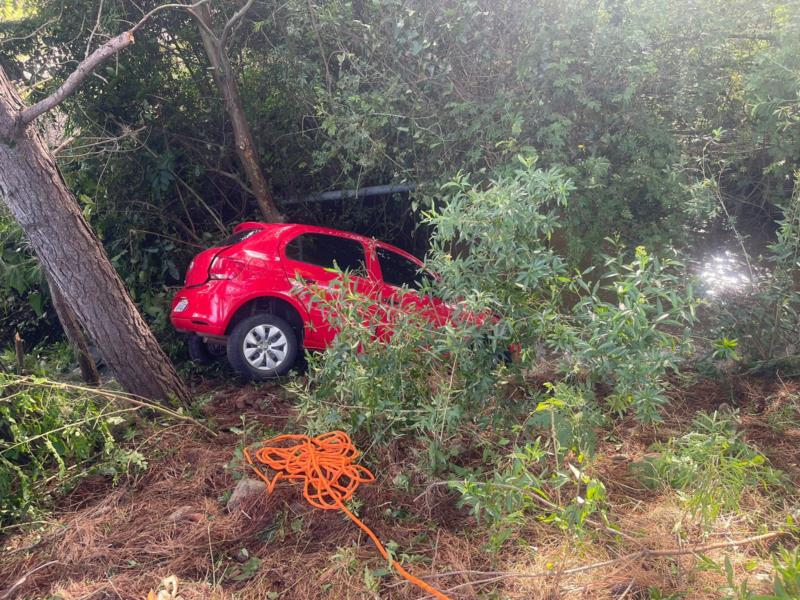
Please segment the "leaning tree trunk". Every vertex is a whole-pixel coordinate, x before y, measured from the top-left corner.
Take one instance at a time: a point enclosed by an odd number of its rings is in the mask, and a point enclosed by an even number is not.
[[[204,4],[191,12],[199,22],[199,30],[212,70],[215,81],[222,97],[225,110],[231,121],[237,155],[244,170],[249,185],[264,218],[271,222],[281,222],[283,218],[276,205],[267,179],[262,170],[253,139],[251,129],[244,110],[235,76],[225,48],[225,35],[218,37],[213,33],[213,21],[208,4]]]
[[[159,400],[177,399],[182,402],[188,401],[188,392],[143,319],[109,260],[99,240],[84,218],[73,195],[67,188],[48,149],[33,126],[20,127],[21,112],[24,107],[15,88],[0,66],[0,195],[24,231],[48,278],[60,291],[123,388],[131,393]]]
[[[83,381],[87,384],[93,386],[99,386],[100,378],[96,363],[91,355],[86,338],[82,331],[77,317],[67,303],[63,296],[55,285],[50,283],[49,287],[52,303],[65,334],[75,354]]]

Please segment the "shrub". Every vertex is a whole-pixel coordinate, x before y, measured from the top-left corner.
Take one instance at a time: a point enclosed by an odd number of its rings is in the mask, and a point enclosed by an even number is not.
[[[616,256],[605,256],[603,273],[593,285],[580,275],[573,279],[571,287],[579,298],[569,315],[557,321],[548,333],[548,346],[561,353],[564,371],[568,376],[610,386],[611,392],[607,398],[610,410],[620,414],[632,407],[641,421],[651,422],[659,419],[659,410],[667,401],[665,375],[670,370],[675,370],[688,349],[687,343],[690,326],[694,323],[696,302],[691,287],[684,285],[683,265],[677,261],[650,255],[644,247],[637,247],[632,261],[627,262],[623,248],[618,246]]]
[[[464,176],[445,187],[453,193],[445,207],[428,212],[427,221],[434,229],[429,265],[442,276],[435,292],[453,301],[459,300],[476,310],[487,306],[502,318],[498,329],[505,343],[518,345],[522,350],[522,363],[535,361],[543,348],[561,355],[566,377],[589,384],[604,383],[612,389],[608,397],[611,408],[619,414],[632,407],[642,421],[657,421],[660,408],[666,403],[664,374],[676,367],[686,353],[689,328],[694,322],[696,302],[681,262],[650,255],[644,247],[637,247],[633,257],[627,257],[624,247],[614,240],[606,240],[617,249],[614,256],[603,256],[602,269],[590,269],[568,276],[568,264],[551,248],[550,239],[560,226],[557,209],[565,204],[573,184],[556,169],[535,169],[536,158],[519,158],[522,165],[512,176],[499,177],[489,189],[469,186]]]
[[[607,257],[599,280],[591,284],[588,271],[570,276],[567,264],[552,248],[549,240],[559,225],[557,209],[565,203],[572,184],[556,169],[535,169],[536,158],[519,158],[520,168],[506,170],[487,188],[472,186],[464,175],[444,187],[450,194],[446,203],[429,211],[425,219],[434,232],[428,266],[439,275],[421,294],[431,294],[451,304],[457,313],[451,323],[435,328],[419,315],[406,316],[398,305],[373,308],[374,301],[357,293],[347,276],[337,289],[297,288],[304,301],[322,308],[339,334],[331,347],[318,357],[311,357],[307,384],[297,387],[303,411],[317,431],[345,425],[379,439],[414,432],[432,436],[431,453],[436,456],[441,440],[465,421],[484,425],[530,412],[524,403],[509,401],[503,388],[506,381],[520,381],[525,369],[547,352],[562,355],[566,379],[583,386],[589,396],[598,382],[609,385],[611,409],[620,414],[632,406],[642,420],[655,421],[664,402],[665,373],[676,366],[685,347],[685,330],[693,322],[695,301],[690,287],[681,287],[681,264],[649,255],[641,246],[629,261],[620,247],[616,257]],[[519,349],[519,359],[506,366],[499,359],[512,348]]]
[[[62,489],[88,473],[99,471],[116,475],[130,463],[145,465],[141,455],[123,451],[116,446],[111,428],[122,422],[121,414],[132,409],[116,409],[111,403],[98,401],[82,391],[71,391],[49,384],[45,380],[22,378],[0,372],[0,523],[23,519],[47,502],[49,493],[54,487],[49,485],[52,475],[57,475],[58,484]]]
[[[710,414],[700,413],[694,420],[691,431],[676,439],[654,445],[653,449],[658,455],[637,464],[636,468],[643,482],[651,486],[665,486],[677,490],[690,513],[707,525],[712,523],[720,513],[739,509],[742,493],[749,489],[765,489],[782,484],[781,473],[770,466],[765,456],[742,440],[735,427],[735,415],[725,415],[715,412]]]
[[[433,228],[428,265],[442,277],[435,287],[436,293],[447,300],[465,303],[475,302],[482,308],[488,306],[516,326],[524,326],[528,329],[516,329],[517,336],[539,331],[529,317],[539,308],[548,308],[558,287],[558,277],[566,272],[565,262],[549,245],[552,235],[560,227],[557,209],[566,205],[568,194],[575,188],[558,167],[545,170],[535,168],[536,156],[530,158],[518,157],[521,167],[494,180],[488,188],[470,184],[468,176],[460,175],[442,188],[448,194],[446,202],[426,213],[426,223]]]

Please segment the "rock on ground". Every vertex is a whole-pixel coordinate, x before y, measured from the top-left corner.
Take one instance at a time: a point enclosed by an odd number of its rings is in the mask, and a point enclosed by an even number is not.
[[[237,510],[245,501],[256,496],[261,495],[266,493],[264,483],[258,480],[246,478],[239,481],[234,489],[232,494],[226,505],[227,510],[230,512]]]

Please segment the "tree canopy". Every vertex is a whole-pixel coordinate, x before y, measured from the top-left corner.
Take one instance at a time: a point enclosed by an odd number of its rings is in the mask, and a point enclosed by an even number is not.
[[[461,171],[477,182],[507,169],[516,154],[537,154],[541,166],[561,166],[577,187],[559,216],[566,225],[556,241],[580,264],[592,263],[604,237],[619,235],[632,244],[686,246],[691,231],[713,228],[732,216],[768,236],[790,197],[800,154],[798,115],[800,31],[797,2],[730,0],[526,2],[352,0],[321,2],[256,2],[230,33],[227,52],[239,86],[244,112],[254,134],[257,156],[286,219],[337,226],[388,239],[420,253],[425,241],[413,233],[421,210],[437,199],[439,185]],[[232,131],[196,25],[188,11],[171,8],[148,20],[133,45],[104,66],[47,122],[47,136],[66,179],[132,293],[159,329],[165,325],[166,286],[175,285],[196,250],[237,222],[258,217],[258,207],[238,158]],[[6,0],[0,25],[0,62],[33,102],[51,92],[91,50],[137,21],[160,2],[119,0]],[[23,242],[12,223],[2,224],[3,288],[7,297],[1,337],[8,341],[20,319],[44,331],[40,315],[53,315],[33,261],[15,251]],[[412,182],[418,186],[412,199],[354,200],[333,204],[287,202],[326,190]],[[240,7],[237,3],[211,2],[214,21],[220,26]]]

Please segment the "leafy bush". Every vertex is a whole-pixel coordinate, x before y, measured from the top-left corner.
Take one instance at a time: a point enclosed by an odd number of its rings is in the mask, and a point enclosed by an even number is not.
[[[444,188],[451,192],[447,203],[428,212],[426,218],[433,231],[429,267],[439,275],[421,294],[435,296],[455,307],[452,321],[435,328],[419,314],[407,315],[400,305],[414,297],[399,295],[394,306],[373,307],[374,300],[358,294],[348,278],[336,289],[299,290],[307,302],[325,311],[338,335],[332,346],[319,356],[310,358],[309,378],[299,391],[303,412],[313,419],[313,428],[323,430],[346,423],[355,431],[363,429],[376,438],[422,431],[439,441],[466,421],[483,425],[526,413],[525,403],[508,402],[503,382],[519,377],[545,353],[563,355],[566,378],[584,386],[589,396],[598,382],[609,385],[611,408],[620,414],[632,406],[642,420],[655,420],[664,401],[664,373],[678,363],[683,347],[682,330],[693,321],[694,300],[690,288],[681,291],[678,262],[661,260],[638,247],[634,261],[626,262],[622,253],[606,260],[602,286],[587,279],[588,272],[568,276],[567,264],[548,243],[559,226],[557,208],[565,203],[572,184],[556,169],[535,169],[535,159],[520,159],[521,167],[507,170],[488,188],[470,185],[464,175]],[[519,359],[505,366],[499,359],[511,349],[519,349]]]
[[[460,504],[470,506],[476,517],[485,516],[496,525],[514,523],[527,513],[537,515],[542,521],[552,523],[564,529],[580,529],[592,513],[605,510],[605,487],[602,482],[587,475],[586,470],[593,458],[596,445],[594,428],[603,422],[603,417],[583,391],[561,383],[548,386],[548,394],[540,399],[534,411],[518,430],[520,436],[541,433],[533,442],[524,444],[499,461],[493,470],[486,472],[470,473],[464,480],[451,482],[451,486],[461,493]]]
[[[470,187],[463,176],[445,188],[454,191],[445,207],[428,212],[427,223],[434,228],[429,266],[442,275],[435,292],[452,301],[460,301],[474,310],[487,306],[501,318],[495,330],[503,337],[493,343],[517,344],[522,350],[522,362],[534,362],[543,349],[562,355],[566,376],[594,385],[601,382],[611,387],[608,401],[615,412],[622,413],[632,406],[642,421],[657,421],[659,408],[666,402],[664,376],[669,369],[674,369],[685,354],[688,329],[694,322],[696,301],[679,262],[650,255],[644,247],[637,247],[632,261],[626,258],[623,246],[612,240],[618,254],[604,257],[602,271],[596,275],[591,268],[568,277],[567,262],[556,253],[549,242],[560,227],[557,208],[566,204],[572,184],[558,169],[543,170],[534,168],[536,160],[520,158],[523,167],[496,180],[491,188]]]
[[[558,320],[547,336],[551,348],[562,353],[565,371],[568,375],[585,379],[590,383],[604,383],[612,389],[607,399],[610,409],[620,414],[632,407],[641,421],[651,422],[659,419],[658,411],[667,401],[664,391],[666,371],[675,369],[686,354],[689,328],[694,323],[696,302],[691,287],[684,284],[683,267],[679,262],[650,255],[644,247],[637,247],[632,261],[628,262],[618,245],[618,255],[605,257],[603,273],[594,285],[580,276],[575,277],[571,287],[579,298],[570,315]]]
[[[50,483],[55,475],[61,489],[87,474],[99,471],[114,475],[124,471],[132,463],[144,466],[143,458],[137,453],[125,452],[117,447],[111,429],[123,421],[120,415],[132,409],[117,409],[109,402],[101,402],[80,391],[70,391],[48,384],[45,380],[21,378],[0,372],[0,523],[22,519],[47,502],[49,493],[55,488]]]
[[[700,413],[695,419],[690,432],[669,442],[656,444],[652,449],[658,454],[636,465],[640,478],[649,486],[664,486],[678,490],[690,513],[709,526],[720,513],[739,509],[743,491],[760,489],[764,490],[782,483],[781,473],[771,467],[764,455],[742,440],[735,426],[735,414],[725,415],[715,412],[710,414]]]
[[[536,167],[537,157],[520,157],[515,168],[493,180],[489,187],[471,184],[467,176],[461,174],[442,188],[447,195],[444,202],[426,213],[426,224],[432,228],[431,248],[427,261],[430,268],[442,277],[435,287],[436,293],[446,300],[468,304],[475,303],[478,308],[489,307],[517,326],[515,341],[525,341],[525,336],[539,331],[537,321],[530,322],[531,315],[551,302],[553,288],[557,289],[558,277],[566,271],[565,262],[548,244],[559,227],[558,209],[566,205],[569,194],[575,187],[558,167],[545,170]]]
[[[522,347],[524,355],[534,345],[542,312],[554,310],[552,295],[562,260],[544,245],[556,222],[554,205],[564,201],[569,184],[556,170],[545,172],[533,168],[530,160],[512,176],[500,178],[489,190],[479,191],[462,178],[447,187],[455,191],[450,202],[427,217],[436,228],[430,265],[441,276],[422,295],[432,294],[451,303],[455,311],[452,321],[435,328],[419,314],[408,316],[400,308],[410,297],[397,297],[395,305],[372,310],[373,300],[354,293],[348,278],[335,290],[314,290],[306,300],[325,310],[338,335],[333,345],[320,356],[311,358],[307,385],[300,392],[304,412],[315,417],[315,428],[326,429],[343,422],[379,438],[413,431],[429,433],[438,441],[465,421],[490,422],[509,413],[494,410],[500,383],[494,370],[504,368],[500,359],[514,343]],[[458,242],[469,250],[454,258],[448,250]]]

